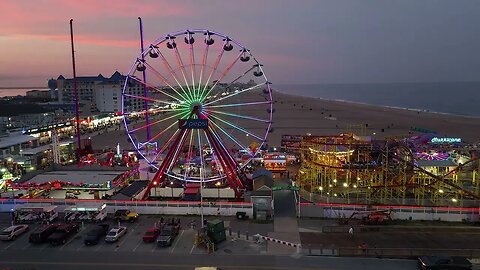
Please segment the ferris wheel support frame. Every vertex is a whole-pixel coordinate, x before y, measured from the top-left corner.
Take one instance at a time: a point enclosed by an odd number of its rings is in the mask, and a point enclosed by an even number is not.
[[[236,198],[240,198],[242,196],[245,189],[245,184],[237,174],[241,173],[237,171],[238,165],[234,158],[229,153],[227,149],[216,140],[220,140],[220,138],[214,134],[214,131],[210,127],[210,123],[208,128],[204,130],[205,134],[212,145],[213,150],[217,153],[217,157],[224,172],[227,180],[234,191]],[[177,149],[183,149],[188,135],[192,129],[182,128],[180,133],[176,135],[173,145],[178,147],[170,147],[167,154],[163,160],[161,165],[156,173],[149,183],[143,195],[142,199],[146,201],[150,196],[151,189],[155,187],[164,185],[167,176],[166,171],[177,158],[180,153]],[[201,119],[202,115],[198,112],[196,112],[197,117]],[[213,138],[217,137],[217,139]]]

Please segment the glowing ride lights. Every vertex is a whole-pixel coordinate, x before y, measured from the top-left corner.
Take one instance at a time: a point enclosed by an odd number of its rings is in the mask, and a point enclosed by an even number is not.
[[[137,57],[127,75],[122,94],[122,113],[127,135],[139,154],[156,172],[145,191],[144,200],[150,195],[150,189],[157,186],[174,185],[174,180],[198,183],[215,181],[215,186],[222,186],[226,183],[234,190],[237,197],[241,197],[247,185],[243,170],[258,154],[266,140],[268,133],[272,131],[272,93],[262,65],[245,46],[226,35],[204,29],[193,29],[171,33],[161,37],[153,42]],[[247,156],[240,163],[235,159],[233,148]],[[140,87],[147,91],[143,96],[132,90]],[[134,111],[139,103],[147,105],[143,111]],[[152,143],[158,144],[155,150],[145,149]],[[139,121],[144,121],[144,125],[139,125]]]

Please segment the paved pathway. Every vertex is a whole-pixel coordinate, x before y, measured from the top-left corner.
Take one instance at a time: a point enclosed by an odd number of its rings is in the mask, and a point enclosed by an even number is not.
[[[294,191],[286,190],[280,190],[278,191],[274,191],[274,232],[269,232],[267,236],[277,239],[294,243],[300,243],[300,239],[297,219],[296,214],[296,205]],[[270,242],[267,245],[267,252],[270,254],[293,254],[297,252],[296,248]],[[291,183],[287,180],[277,180],[276,185],[288,185]]]

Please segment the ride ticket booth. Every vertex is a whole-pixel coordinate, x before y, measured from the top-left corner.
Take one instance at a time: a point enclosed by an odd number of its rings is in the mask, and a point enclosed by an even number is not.
[[[253,204],[253,215],[254,219],[261,220],[265,220],[270,219],[273,215],[273,180],[271,176],[268,171],[262,171],[265,169],[260,169],[254,172],[253,185],[253,189],[250,195],[250,199]]]
[[[286,176],[284,177],[288,177],[287,164],[287,155],[284,153],[269,153],[264,155],[263,159],[264,167],[273,174],[273,178],[275,178],[276,173],[277,174],[281,177]]]

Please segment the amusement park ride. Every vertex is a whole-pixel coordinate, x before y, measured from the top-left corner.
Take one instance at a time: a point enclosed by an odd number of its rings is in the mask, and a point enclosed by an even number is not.
[[[235,192],[236,197],[240,198],[249,185],[244,173],[245,166],[257,156],[271,129],[272,121],[272,92],[262,65],[245,46],[226,35],[204,29],[194,29],[171,33],[158,39],[144,49],[135,61],[127,75],[122,95],[123,118],[128,137],[138,152],[156,173],[150,182],[142,198],[147,199],[152,188],[164,186],[179,181],[185,186],[192,183],[202,183],[214,181],[220,185],[226,182]],[[249,155],[246,160],[238,161],[234,156],[239,150]],[[144,88],[144,95],[134,94],[133,88]],[[138,104],[145,105],[143,111],[138,111]]]
[[[320,195],[320,200],[328,200],[329,202],[366,203],[428,205],[440,205],[456,203],[461,200],[464,206],[468,200],[476,200],[480,198],[479,159],[474,152],[450,145],[433,145],[410,138],[380,141],[365,140],[352,134],[343,134],[338,136],[305,136],[301,143],[301,156],[302,164],[297,176],[300,186],[315,196]]]

